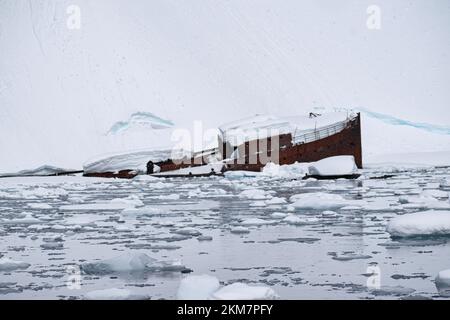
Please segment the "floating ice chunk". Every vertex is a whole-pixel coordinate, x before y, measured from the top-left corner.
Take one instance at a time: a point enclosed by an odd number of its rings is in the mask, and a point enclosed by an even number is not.
[[[339,214],[333,211],[327,210],[325,211],[323,211],[322,214],[323,217],[331,218],[334,217],[338,217],[339,215]]]
[[[283,221],[289,224],[294,225],[301,225],[314,224],[319,222],[320,220],[317,218],[311,218],[303,217],[301,218],[297,216],[292,215],[288,215],[287,217],[283,219]]]
[[[185,278],[181,280],[180,285],[178,289],[177,295],[177,299],[182,300],[205,300],[209,298],[213,293],[219,289],[220,285],[219,280],[215,277],[208,275],[193,275]]]
[[[120,201],[115,201],[117,202],[101,202],[85,204],[80,204],[66,205],[60,206],[59,210],[70,211],[76,211],[97,210],[122,210],[127,208],[134,207],[128,203],[124,203]]]
[[[270,215],[272,217],[270,218],[277,219],[284,219],[288,214],[280,212],[275,212]]]
[[[174,233],[182,235],[193,236],[197,236],[201,235],[201,232],[194,228],[190,227],[186,227],[186,228],[179,229],[175,231],[174,232]]]
[[[160,189],[171,188],[175,186],[175,184],[171,183],[165,183],[161,181],[154,183],[151,184],[151,188],[154,189]]]
[[[288,165],[278,165],[271,162],[267,163],[262,171],[262,175],[265,176],[280,178],[289,179],[302,178],[307,174],[309,163],[296,163]]]
[[[8,225],[12,225],[16,224],[21,225],[40,224],[43,222],[42,220],[35,218],[29,213],[27,213],[24,217],[20,218],[10,219],[1,219],[0,222],[0,226],[1,224]]]
[[[197,240],[200,241],[212,241],[213,239],[213,237],[209,236],[201,236],[197,237]]]
[[[435,196],[423,192],[420,196],[403,196],[399,197],[398,202],[402,204],[404,208],[412,209],[416,208],[433,209],[445,209],[450,208],[450,203],[447,201],[442,201],[438,200]]]
[[[257,201],[250,203],[249,206],[252,207],[264,207],[266,206],[266,202],[264,201]]]
[[[390,295],[397,296],[404,296],[409,295],[415,292],[415,289],[402,287],[403,286],[382,286],[381,288],[377,289],[371,289],[370,292],[375,295],[378,296],[386,296]]]
[[[374,203],[368,203],[360,208],[366,211],[385,211],[392,210],[391,205],[390,207],[389,203],[383,203],[378,202]]]
[[[149,175],[138,175],[132,179],[134,180],[132,181],[140,181],[144,182],[161,180],[161,178],[156,177]]]
[[[145,300],[150,298],[149,296],[132,294],[132,292],[126,289],[110,288],[112,289],[107,289],[91,291],[84,295],[84,299],[91,300]]]
[[[443,179],[440,183],[439,186],[442,188],[450,188],[450,178],[445,178],[447,179]]]
[[[242,283],[233,283],[233,284],[223,287],[217,291],[212,294],[212,299],[221,300],[269,300],[278,299],[279,297],[274,290],[268,287],[264,286],[250,286],[246,284]]]
[[[417,236],[424,235],[446,235],[450,234],[450,211],[435,211],[431,210],[398,216],[392,219],[388,224],[386,229],[392,236],[397,237]]]
[[[272,224],[274,222],[257,218],[249,218],[251,219],[247,219],[241,222],[241,225],[246,226],[256,226]]]
[[[435,279],[435,284],[438,290],[440,295],[446,297],[450,297],[450,269],[448,269],[439,272]]]
[[[293,207],[301,209],[318,209],[316,210],[338,209],[348,205],[352,202],[345,199],[340,195],[318,192],[316,193],[305,193],[291,196],[290,201],[293,202],[292,205]]]
[[[242,226],[236,226],[238,227],[233,227],[230,231],[231,233],[238,234],[245,234],[250,232],[251,231],[247,228]]]
[[[427,189],[429,190],[425,190],[420,194],[423,196],[427,197],[440,198],[444,199],[449,198],[449,193],[441,190],[433,189]]]
[[[129,226],[124,225],[120,225],[115,227],[115,230],[119,232],[130,232],[134,230],[135,229]]]
[[[64,189],[60,188],[50,188],[38,187],[38,188],[23,190],[20,191],[22,197],[25,198],[33,199],[38,198],[53,198],[61,196],[67,196],[69,192]]]
[[[29,203],[28,206],[29,207],[33,209],[52,209],[52,206],[46,203]]]
[[[353,156],[334,156],[336,157],[331,157],[320,160],[311,164],[308,169],[310,175],[328,176],[343,175],[352,175],[357,173],[358,169],[355,163],[355,160]]]
[[[266,191],[259,189],[249,189],[242,191],[239,195],[239,197],[244,198],[255,200],[263,200],[267,199],[271,197]]]
[[[160,195],[156,197],[155,198],[163,200],[176,200],[180,199],[180,195],[178,194],[169,194],[167,195]]]
[[[78,214],[76,215],[71,217],[67,217],[65,220],[65,224],[71,225],[82,226],[95,225],[96,222],[101,221],[105,219],[106,218],[95,214]]]
[[[287,201],[283,198],[278,197],[274,197],[270,199],[265,201],[265,202],[267,205],[278,204],[285,204],[286,202]]]
[[[131,207],[137,207],[144,206],[144,204],[141,200],[137,195],[131,195],[125,198],[116,198],[111,200],[110,202],[113,204],[123,204],[124,206]]]
[[[81,266],[82,271],[88,274],[104,274],[128,272],[149,271],[182,271],[185,267],[178,262],[164,261],[159,261],[150,257],[144,253],[134,252],[127,252],[117,257],[96,262],[88,263],[83,263]]]
[[[369,255],[368,255],[353,253],[347,253],[340,255],[336,255],[331,258],[338,261],[347,261],[363,259],[369,259],[373,257]]]
[[[3,257],[1,258],[0,259],[0,271],[10,271],[20,269],[25,269],[29,267],[31,265],[30,264],[25,262],[12,260],[12,259],[4,257]]]
[[[127,216],[139,215],[146,216],[150,216],[163,215],[166,211],[160,208],[152,207],[145,206],[147,207],[135,208],[130,208],[124,209],[121,213],[122,215]]]

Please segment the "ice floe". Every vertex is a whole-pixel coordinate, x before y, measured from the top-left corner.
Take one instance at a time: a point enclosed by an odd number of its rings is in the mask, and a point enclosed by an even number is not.
[[[210,298],[213,293],[219,289],[220,285],[219,280],[215,277],[208,275],[191,275],[181,280],[178,290],[177,295],[177,299],[182,300],[205,300]]]
[[[272,300],[280,298],[271,287],[262,286],[251,286],[244,283],[234,283],[221,288],[213,293],[211,297],[212,299],[221,300]]]
[[[145,206],[146,207],[136,208],[130,208],[124,209],[121,213],[122,215],[127,216],[140,216],[138,215],[147,216],[157,216],[166,214],[167,211],[161,208]]]
[[[239,195],[240,197],[255,200],[263,200],[271,198],[271,195],[267,192],[261,189],[249,189],[242,191]]]
[[[251,286],[244,283],[237,282],[226,286],[220,287],[220,283],[217,278],[209,275],[191,275],[181,280],[177,294],[177,299],[182,300],[268,300],[279,299],[279,297],[274,290],[266,286]]]
[[[133,294],[130,290],[124,289],[114,288],[109,289],[96,290],[88,292],[84,295],[84,299],[89,300],[145,300],[151,297],[144,295]]]
[[[321,221],[317,218],[311,217],[301,217],[293,215],[289,215],[282,220],[282,221],[292,225],[301,225],[314,224],[319,222]]]
[[[320,160],[311,164],[308,169],[310,175],[327,176],[352,175],[357,173],[358,169],[355,163],[355,160],[353,156],[334,156],[336,157],[331,157]]]
[[[30,265],[31,264],[21,261],[17,261],[6,257],[2,257],[1,259],[0,257],[0,271],[11,271],[19,269],[27,269]]]
[[[389,222],[386,229],[392,236],[397,237],[432,235],[450,235],[450,211],[426,211],[402,215],[394,218]]]
[[[52,209],[52,206],[46,203],[29,203],[28,206],[29,207],[33,209]]]
[[[258,226],[271,224],[274,222],[272,221],[265,220],[258,218],[248,218],[250,219],[246,219],[241,222],[241,225],[246,226]]]
[[[448,269],[439,272],[435,279],[435,284],[438,290],[440,295],[446,297],[450,297],[450,269]]]
[[[32,216],[32,214],[28,213],[23,216],[24,217],[19,218],[7,219],[0,219],[0,225],[22,225],[39,224],[43,222],[43,221]]]
[[[128,252],[116,257],[96,262],[84,263],[81,266],[82,271],[87,274],[101,274],[120,273],[152,271],[180,271],[186,268],[177,261],[162,261],[149,257],[147,254],[138,252]]]
[[[332,194],[320,192],[314,193],[306,193],[294,195],[290,197],[291,205],[296,208],[301,209],[306,209],[327,210],[338,209],[348,205],[352,202],[345,199],[341,196],[336,194]]]
[[[246,227],[241,226],[237,226],[232,228],[231,228],[230,232],[236,234],[245,234],[250,232],[250,230]]]

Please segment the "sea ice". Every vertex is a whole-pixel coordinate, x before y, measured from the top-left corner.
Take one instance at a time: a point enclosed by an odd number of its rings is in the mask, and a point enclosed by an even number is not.
[[[212,294],[211,298],[218,300],[269,300],[278,299],[279,297],[274,290],[268,287],[264,286],[250,286],[246,284],[242,283],[234,283],[221,288]]]
[[[446,235],[450,234],[450,211],[435,211],[431,210],[398,216],[392,219],[388,224],[386,229],[392,236],[397,237],[417,236],[424,235]]]
[[[126,289],[113,288],[109,289],[106,289],[91,291],[84,295],[84,299],[91,300],[145,300],[150,298],[149,296],[132,294],[132,292]]]
[[[156,259],[149,257],[146,253],[132,252],[127,252],[117,257],[96,262],[88,263],[83,263],[81,266],[82,271],[88,274],[104,274],[143,271],[179,271],[184,269],[185,267],[178,262],[164,261],[159,261]]]
[[[241,222],[241,225],[246,226],[257,226],[271,224],[274,222],[266,220],[265,220],[257,218],[250,218]]]
[[[123,204],[124,206],[131,207],[137,207],[144,206],[144,204],[141,200],[137,195],[131,195],[125,198],[116,198],[111,200],[110,202],[113,204]]]
[[[320,221],[318,218],[314,218],[304,217],[301,218],[297,216],[293,215],[289,215],[282,220],[283,221],[292,225],[303,225],[312,224],[316,223]]]
[[[239,195],[241,198],[245,198],[255,200],[263,200],[267,199],[271,197],[266,191],[259,189],[249,189],[242,191]]]
[[[146,207],[136,208],[130,208],[124,209],[121,213],[122,215],[127,216],[132,216],[136,215],[136,216],[140,215],[145,216],[150,216],[163,215],[166,211],[160,208],[152,207],[144,206]]]
[[[287,215],[287,214],[280,212],[275,212],[270,215],[273,219],[282,219],[286,217]]]
[[[352,202],[352,201],[344,199],[341,195],[333,194],[318,192],[315,193],[308,193],[298,194],[290,197],[290,201],[293,202],[291,205],[299,209],[306,209],[327,210],[338,209],[348,205]]]
[[[238,234],[245,234],[250,232],[251,231],[247,228],[242,226],[236,226],[238,227],[233,227],[230,231],[231,233]]]
[[[20,218],[10,219],[1,219],[0,221],[0,225],[4,224],[5,225],[12,225],[16,224],[20,225],[39,224],[43,222],[42,220],[35,218],[30,214],[28,213],[24,216]]]
[[[448,269],[439,272],[435,279],[435,284],[438,290],[440,295],[446,297],[450,297],[450,269]]]
[[[208,275],[192,275],[185,278],[181,280],[178,290],[177,295],[177,299],[182,300],[204,300],[209,299],[212,294],[219,289],[220,285],[219,280],[215,277]]]
[[[311,164],[308,169],[310,175],[328,176],[341,175],[351,175],[357,173],[358,169],[355,163],[355,160],[353,156],[334,156],[336,157],[331,157],[320,160]]]
[[[31,264],[20,261],[16,261],[9,258],[3,257],[1,258],[0,259],[0,271],[10,271],[20,269],[25,269],[29,267],[30,265]]]
[[[33,209],[52,209],[52,206],[46,203],[29,203],[28,206],[29,207]]]

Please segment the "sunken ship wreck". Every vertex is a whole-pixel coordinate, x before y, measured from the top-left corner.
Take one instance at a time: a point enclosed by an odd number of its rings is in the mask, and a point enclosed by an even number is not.
[[[294,117],[256,116],[219,126],[218,144],[216,148],[205,150],[187,155],[174,156],[169,150],[161,150],[114,156],[93,161],[84,165],[84,176],[120,178],[132,178],[139,174],[149,174],[157,177],[202,176],[220,174],[226,171],[235,170],[260,171],[269,162],[281,165],[292,164],[296,162],[314,162],[325,158],[337,156],[353,156],[357,167],[362,169],[361,122],[360,114],[334,113],[322,115],[312,113],[303,117]]]

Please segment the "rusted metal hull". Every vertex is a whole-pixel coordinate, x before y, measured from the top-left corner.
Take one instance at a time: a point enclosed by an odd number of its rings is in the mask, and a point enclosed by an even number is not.
[[[251,144],[257,145],[257,153],[266,156],[272,157],[272,144],[275,137],[279,142],[279,154],[270,161],[280,165],[291,164],[298,162],[311,162],[320,160],[328,157],[346,155],[353,155],[358,168],[362,168],[361,123],[359,112],[356,117],[348,122],[345,128],[341,131],[318,140],[306,143],[293,145],[292,140],[292,134],[285,134],[261,140],[257,143],[254,141],[247,142],[239,147],[239,154],[245,155],[227,163],[227,170],[235,170],[260,171],[268,162],[266,158],[262,159],[258,156],[253,156],[257,158],[251,159],[251,154],[256,154],[249,151]],[[223,149],[228,148],[224,144]]]
[[[112,178],[131,179],[137,176],[138,174],[136,171],[132,170],[122,170],[118,172],[102,172],[84,173],[83,176],[90,177]]]

